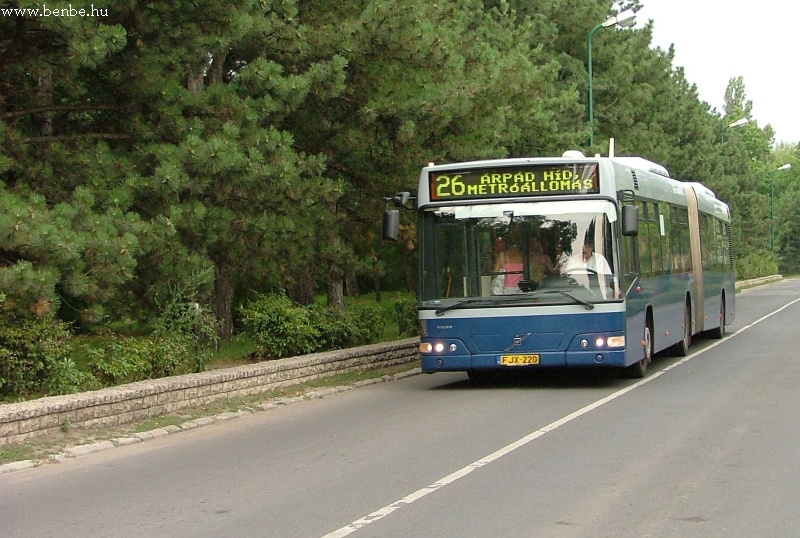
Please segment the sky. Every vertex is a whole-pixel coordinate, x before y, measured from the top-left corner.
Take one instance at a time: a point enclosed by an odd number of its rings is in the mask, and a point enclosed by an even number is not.
[[[686,79],[697,86],[699,97],[722,114],[725,90],[731,77],[743,76],[745,99],[753,102],[752,115],[762,129],[769,123],[776,132],[775,141],[796,144],[800,141],[800,66],[798,60],[798,22],[800,18],[800,3],[794,0],[641,0],[644,7],[637,13],[637,26],[642,26],[651,18],[654,24],[652,46],[667,50],[672,43],[675,47],[674,67],[684,67]]]

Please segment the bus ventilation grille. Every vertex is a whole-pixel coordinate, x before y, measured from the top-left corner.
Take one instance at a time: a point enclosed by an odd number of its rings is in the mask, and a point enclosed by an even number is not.
[[[634,188],[635,190],[639,190],[639,184],[637,175],[635,171],[636,170],[631,170],[631,173],[633,181]]]
[[[733,247],[732,241],[731,226],[726,226],[725,232],[726,232],[728,243],[729,265],[731,270],[735,269],[734,268],[734,264]]]

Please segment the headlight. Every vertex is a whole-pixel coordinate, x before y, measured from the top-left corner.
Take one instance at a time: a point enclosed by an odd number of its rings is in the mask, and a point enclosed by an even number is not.
[[[620,347],[625,347],[625,336],[615,336],[613,337],[608,337],[607,344],[609,348]]]
[[[434,343],[419,343],[419,349],[421,353],[429,353],[433,352],[438,353],[442,353],[445,349],[445,344],[441,342]],[[454,343],[450,347],[450,351],[455,351],[456,347]]]

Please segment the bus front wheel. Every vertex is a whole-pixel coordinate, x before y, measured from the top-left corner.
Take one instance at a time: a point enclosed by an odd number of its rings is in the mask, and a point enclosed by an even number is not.
[[[648,366],[652,359],[652,351],[653,347],[652,342],[652,331],[650,325],[646,325],[644,331],[643,345],[644,357],[639,361],[625,368],[624,371],[625,376],[631,379],[640,379],[644,377]]]

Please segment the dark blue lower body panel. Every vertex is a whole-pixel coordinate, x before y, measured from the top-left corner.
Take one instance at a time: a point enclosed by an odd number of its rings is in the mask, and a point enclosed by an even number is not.
[[[500,364],[501,354],[455,355],[442,356],[431,353],[424,353],[421,357],[421,368],[423,372],[460,371],[493,369],[508,370],[524,370],[559,367],[621,367],[625,366],[625,349],[617,349],[612,351],[572,352],[568,355],[564,352],[556,352],[540,353],[540,363],[536,365],[504,366]]]
[[[523,370],[562,367],[625,367],[638,355],[626,353],[626,346],[641,346],[639,337],[622,345],[608,346],[608,338],[622,339],[626,333],[626,318],[624,312],[596,312],[550,315],[518,315],[490,317],[435,319],[427,321],[428,334],[420,338],[421,344],[431,344],[432,351],[421,353],[421,367],[424,372],[484,370]],[[501,364],[501,357],[506,355],[538,356],[538,364],[508,366]]]

